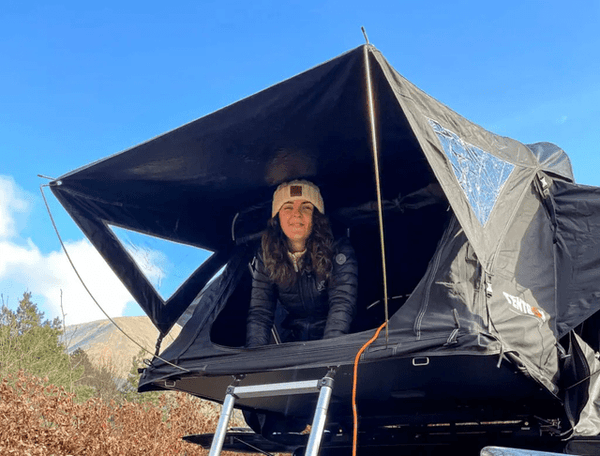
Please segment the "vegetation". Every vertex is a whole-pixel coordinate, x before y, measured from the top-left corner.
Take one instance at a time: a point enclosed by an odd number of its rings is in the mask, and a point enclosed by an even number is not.
[[[137,393],[137,391],[139,380],[139,372],[137,370],[144,367],[143,358],[145,354],[144,350],[140,350],[137,356],[133,357],[130,371],[126,380],[126,382],[122,389],[125,398],[128,402],[137,403],[152,403],[156,405],[159,403],[159,399],[165,393],[157,392],[150,392],[142,394]]]
[[[158,405],[132,403],[126,401],[119,405],[94,398],[81,403],[75,399],[75,395],[48,383],[47,378],[41,379],[20,371],[18,375],[6,377],[0,385],[0,454],[59,455],[204,455],[208,452],[200,447],[180,440],[184,434],[214,432],[217,419],[214,415],[208,417],[193,399],[181,393],[176,393],[170,406],[166,395],[162,396]]]
[[[214,432],[218,419],[220,407],[182,393],[137,393],[138,369],[141,365],[141,353],[132,359],[132,367],[128,379],[118,387],[113,369],[109,366],[94,366],[84,351],[78,350],[69,356],[60,341],[62,326],[60,320],[47,321],[32,301],[30,293],[24,293],[16,312],[3,305],[0,314],[0,454],[57,455],[204,455],[208,451],[180,439],[183,435]],[[236,424],[242,424],[238,416]]]
[[[44,320],[44,313],[39,311],[36,304],[31,301],[31,293],[24,293],[23,297],[19,302],[18,308],[14,312],[3,304],[0,314],[0,378],[6,378],[9,374],[23,370],[33,375],[48,377],[49,381],[56,386],[62,386],[73,392],[72,376],[81,376],[82,370],[78,369],[73,373],[70,363],[70,358],[59,341],[62,330],[62,325],[59,319],[50,320]]]
[[[123,393],[119,390],[116,380],[115,369],[109,365],[95,366],[93,365],[85,351],[81,349],[77,349],[70,356],[72,372],[76,373],[76,377],[73,381],[76,386],[77,392],[77,399],[84,400],[94,397],[101,399],[106,402],[114,401],[120,403],[124,398]]]

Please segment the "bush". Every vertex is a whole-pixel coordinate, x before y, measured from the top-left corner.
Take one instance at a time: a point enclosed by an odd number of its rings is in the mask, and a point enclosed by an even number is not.
[[[99,398],[106,402],[114,401],[118,403],[125,399],[124,395],[118,388],[116,379],[118,379],[115,369],[111,365],[95,366],[91,363],[86,352],[79,348],[70,355],[72,370],[80,375],[75,376],[73,384],[73,388],[78,401],[84,401],[93,397]]]
[[[218,419],[219,406],[201,401],[183,393],[171,393],[162,395],[158,404],[124,402],[119,405],[113,401],[107,403],[95,397],[80,403],[75,400],[75,395],[48,383],[48,378],[43,379],[21,372],[17,375],[5,378],[0,385],[0,454],[31,455],[128,455],[136,456],[169,455],[207,455],[207,451],[196,445],[185,442],[180,437],[190,434],[215,432]],[[223,451],[223,455],[234,455]]]
[[[69,357],[59,339],[61,332],[61,322],[56,319],[52,321],[44,320],[44,314],[38,310],[37,305],[31,301],[31,293],[25,292],[15,312],[3,305],[0,311],[0,378],[4,378],[21,370],[26,370],[34,375],[47,376],[53,384],[65,387],[69,389],[73,388],[73,379],[81,376],[82,369],[72,371]]]

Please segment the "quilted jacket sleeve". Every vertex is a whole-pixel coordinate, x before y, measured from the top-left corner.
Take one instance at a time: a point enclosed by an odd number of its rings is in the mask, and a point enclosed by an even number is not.
[[[277,289],[273,282],[269,279],[268,274],[260,255],[257,255],[254,260],[252,287],[249,311],[248,312],[246,332],[246,347],[254,347],[268,344],[270,340],[270,332],[274,322],[274,317],[277,300]]]
[[[348,238],[342,238],[336,242],[333,260],[333,268],[328,291],[329,295],[329,310],[324,335],[325,339],[339,336],[348,333],[357,309],[357,297],[358,267],[355,253]]]

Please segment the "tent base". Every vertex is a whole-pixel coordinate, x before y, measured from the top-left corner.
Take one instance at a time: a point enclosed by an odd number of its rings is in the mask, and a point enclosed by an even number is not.
[[[544,423],[536,421],[535,416],[529,420],[517,420],[510,422],[470,423],[449,423],[418,426],[384,427],[359,432],[357,454],[400,455],[405,454],[431,456],[454,454],[463,456],[479,455],[484,447],[506,447],[548,452],[563,452],[566,443],[558,436],[547,432]],[[282,453],[303,454],[308,440],[308,434],[296,433],[279,433],[266,437],[255,433],[248,429],[234,429],[226,434],[223,450],[244,453]],[[324,456],[348,455],[352,445],[352,432],[336,431],[330,429],[325,432],[320,454]],[[185,441],[199,445],[209,450],[214,434],[199,434],[182,437]],[[593,453],[577,453],[586,455]]]
[[[466,355],[436,356],[435,355],[377,360],[362,364],[359,379],[357,401],[363,429],[387,426],[422,426],[436,423],[497,422],[518,420],[533,415],[542,417],[547,420],[562,419],[564,412],[562,404],[555,397],[533,380],[522,375],[506,362],[498,368],[498,355]],[[236,404],[240,409],[281,418],[285,416],[311,421],[317,398],[297,396],[239,399]],[[227,388],[232,382],[232,374],[215,376],[195,374],[155,381],[155,386],[186,392],[213,401],[222,402]],[[330,423],[335,422],[345,429],[351,426],[352,414],[351,403],[353,371],[351,365],[340,365],[337,371],[331,406]],[[310,380],[323,377],[328,371],[325,367],[275,370],[245,374],[242,386]]]

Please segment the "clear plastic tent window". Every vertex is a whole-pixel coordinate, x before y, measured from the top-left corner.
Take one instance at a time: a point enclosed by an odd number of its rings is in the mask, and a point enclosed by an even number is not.
[[[465,142],[456,134],[444,128],[434,120],[428,119],[441,144],[446,155],[452,165],[453,171],[478,221],[483,227],[487,222],[505,183],[514,169],[514,165],[499,158],[479,148]]]
[[[210,256],[210,252],[188,245],[180,244],[108,224],[120,243],[133,259],[139,269],[163,300],[170,298],[186,279]]]

